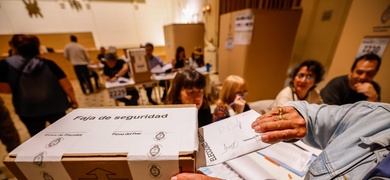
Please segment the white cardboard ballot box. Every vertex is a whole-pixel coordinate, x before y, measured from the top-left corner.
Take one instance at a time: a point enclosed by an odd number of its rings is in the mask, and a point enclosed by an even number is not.
[[[139,107],[131,108],[101,109],[78,109],[74,110],[15,149],[5,158],[4,163],[19,180],[26,179],[134,179],[169,179],[175,174],[182,172],[195,172],[195,155],[198,148],[197,117],[197,108],[192,105],[181,105],[179,106]]]

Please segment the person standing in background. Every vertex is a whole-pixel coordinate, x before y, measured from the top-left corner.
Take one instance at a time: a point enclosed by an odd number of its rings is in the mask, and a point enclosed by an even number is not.
[[[20,145],[20,138],[18,132],[15,127],[10,115],[8,108],[6,107],[2,98],[0,96],[0,139],[2,143],[6,146],[6,152],[10,152],[18,146]],[[0,170],[0,179],[8,179],[6,175]]]
[[[93,89],[92,84],[90,78],[90,73],[87,65],[89,64],[90,60],[90,58],[88,54],[83,46],[77,43],[77,37],[71,34],[70,38],[71,42],[66,45],[64,51],[64,56],[70,61],[73,66],[81,88],[84,94],[87,94],[87,90],[85,88],[84,84],[86,83],[89,89],[89,93],[93,93]]]
[[[8,108],[6,107],[4,102],[2,98],[0,96],[0,139],[2,143],[6,146],[6,151],[10,152],[15,148],[20,145],[20,138],[18,133],[11,118]]]
[[[13,41],[9,41],[9,44],[8,42],[10,49],[8,51],[8,57],[11,57],[13,55],[12,42]]]
[[[373,80],[379,70],[381,63],[381,58],[375,54],[371,53],[370,54],[366,54],[356,58],[352,66],[349,74],[337,77],[331,80],[321,91],[321,95],[324,101],[324,103],[334,105],[340,105],[345,104],[354,103],[358,101],[365,101],[380,102],[380,85]]]
[[[146,45],[144,46],[146,53],[147,60],[149,65],[149,68],[152,69],[157,66],[160,65],[161,67],[165,66],[165,63],[157,56],[153,55],[154,46],[150,43],[146,43]],[[149,86],[145,86],[145,91],[146,89],[148,99],[151,104],[155,105],[159,104],[153,100],[152,97],[152,93],[154,86],[155,85],[151,85],[151,87]],[[164,102],[167,93],[167,89],[164,89],[164,93],[162,99]],[[163,87],[165,86],[163,81],[160,81],[160,85]]]
[[[46,122],[53,123],[65,115],[67,109],[71,106],[73,109],[78,108],[78,105],[73,88],[70,82],[63,71],[53,61],[45,59],[39,56],[39,40],[36,36],[26,35],[19,35],[12,38],[12,44],[16,54],[1,61],[0,62],[0,93],[12,93],[12,99],[15,110],[18,115],[27,128],[32,137],[46,127]]]

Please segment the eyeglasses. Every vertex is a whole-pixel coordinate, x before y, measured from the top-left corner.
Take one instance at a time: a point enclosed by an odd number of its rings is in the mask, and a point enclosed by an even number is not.
[[[248,92],[249,91],[240,91],[236,92],[236,94],[242,97],[243,97],[247,96]]]
[[[189,96],[196,96],[202,94],[203,94],[204,90],[202,89],[185,89],[186,94]]]
[[[306,74],[308,75],[304,74],[297,74],[296,77],[300,80],[301,80],[305,77],[306,77],[306,81],[310,82],[314,81],[314,79],[313,75]]]

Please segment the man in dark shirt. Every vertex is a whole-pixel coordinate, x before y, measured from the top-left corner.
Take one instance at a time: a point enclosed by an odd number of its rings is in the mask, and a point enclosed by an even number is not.
[[[380,88],[379,84],[373,81],[373,79],[377,73],[380,67],[381,62],[381,58],[375,54],[366,54],[357,58],[352,66],[351,71],[348,75],[340,76],[333,79],[321,90],[321,95],[323,99],[324,103],[328,104],[337,105],[348,104],[363,100],[376,102],[380,101]]]
[[[108,81],[113,82],[118,81],[119,77],[121,77],[130,78],[129,73],[129,67],[127,63],[123,60],[119,59],[119,61],[114,53],[107,53],[105,56],[106,61],[103,62],[104,65],[103,72],[105,76],[105,80]],[[122,98],[118,98],[117,100],[125,103],[126,107],[128,105],[138,105],[138,101],[139,97],[138,91],[134,88],[127,88],[127,95],[131,95],[131,99],[128,99],[124,97]]]

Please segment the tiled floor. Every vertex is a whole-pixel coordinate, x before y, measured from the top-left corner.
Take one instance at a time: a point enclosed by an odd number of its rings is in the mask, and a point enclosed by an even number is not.
[[[75,91],[76,97],[79,104],[79,108],[102,107],[115,107],[115,101],[109,98],[107,89],[103,89],[99,90],[92,94],[84,95],[81,90],[79,84],[77,80],[72,80],[71,82]],[[14,112],[14,110],[11,98],[12,98],[12,94],[0,94],[9,110],[11,114],[11,117],[14,122],[15,126],[19,133],[22,143],[31,137],[30,136],[27,131],[26,128],[19,118]],[[2,161],[7,154],[5,150],[5,146],[0,143],[0,156],[1,160],[0,165],[0,170],[4,172],[10,179],[14,179],[12,174],[5,166]],[[139,88],[140,99],[139,100],[139,104],[146,105],[150,105],[146,96],[146,92],[143,88]],[[209,76],[211,82],[216,80],[218,77],[213,75]],[[152,98],[156,100],[155,93],[152,93]],[[119,103],[119,106],[124,106],[124,103]],[[162,93],[163,89],[159,88],[160,92]],[[0,180],[4,180],[1,177],[0,175],[0,179]],[[157,91],[157,88],[153,89]]]

